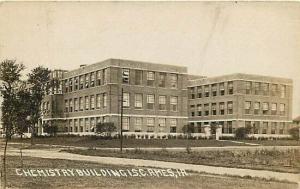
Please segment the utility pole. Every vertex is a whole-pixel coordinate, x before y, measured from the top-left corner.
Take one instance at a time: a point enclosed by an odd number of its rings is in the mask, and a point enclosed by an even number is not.
[[[123,87],[121,90],[121,114],[120,129],[120,150],[122,153],[123,143]]]

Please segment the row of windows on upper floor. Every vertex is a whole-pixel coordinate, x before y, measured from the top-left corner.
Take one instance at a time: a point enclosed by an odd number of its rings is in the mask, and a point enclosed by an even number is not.
[[[194,104],[190,105],[190,116],[192,117],[199,116],[220,115],[225,115],[226,113],[226,108],[227,110],[227,114],[233,114],[233,104],[232,100],[227,102],[227,107],[225,107],[226,102],[212,103],[198,104],[194,105]],[[244,104],[244,112],[245,114],[249,114],[260,115],[260,114],[265,115],[279,115],[284,116],[286,113],[286,105],[283,103],[275,103],[263,102],[261,108],[261,104],[262,103],[258,102],[245,101]],[[279,104],[279,110],[277,107]],[[271,108],[269,107],[271,104]]]
[[[226,94],[231,95],[235,93],[248,94],[258,95],[273,96],[284,98],[286,97],[286,85],[255,82],[247,81],[239,82],[234,91],[234,88],[233,81],[227,81],[229,82],[224,82],[207,85],[200,86],[194,87],[189,87],[189,99],[193,99],[198,98],[214,96],[223,96]],[[225,84],[227,84],[227,87],[225,87]]]
[[[86,74],[67,79],[64,80],[64,92],[66,93],[87,88],[104,85],[108,83],[107,73],[107,69],[102,69],[104,70],[100,70]],[[178,74],[174,74],[172,73],[168,74],[164,72],[159,72],[155,74],[157,72],[151,71],[146,71],[146,81],[145,85],[148,86],[152,87],[156,86],[155,81],[156,79],[158,82],[157,86],[160,87],[168,87],[167,84],[167,79],[169,82],[169,87],[172,88],[176,89],[178,86]],[[144,85],[143,72],[145,71],[141,70],[138,70],[122,69],[122,83],[125,84]],[[129,74],[133,72],[135,73],[133,74]],[[133,82],[130,82],[132,78]],[[155,78],[158,77],[157,79]]]
[[[74,107],[74,112],[86,110],[91,110],[103,108],[106,108],[107,104],[107,95],[106,93],[102,93],[100,94],[99,94],[87,96],[71,99],[65,99],[65,112],[73,112],[73,107]],[[130,100],[130,95],[132,94],[134,98],[134,108],[137,109],[143,109],[144,107],[144,98],[146,98],[146,109],[150,109],[151,110],[155,108],[155,95],[153,94],[148,94],[144,95],[141,93],[132,93],[124,92],[123,95],[123,107],[126,108],[130,108],[131,103]],[[160,110],[167,110],[167,107],[169,107],[170,111],[178,111],[178,96],[174,96],[158,95],[158,105],[157,109]],[[42,109],[47,111],[48,109],[49,111],[49,102],[44,102],[42,105]],[[74,102],[74,106],[73,105],[73,101]]]

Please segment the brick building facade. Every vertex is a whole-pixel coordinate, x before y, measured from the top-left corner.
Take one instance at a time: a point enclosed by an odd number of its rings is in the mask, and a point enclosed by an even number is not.
[[[196,132],[203,133],[204,131],[203,127],[206,125],[222,125],[222,133],[230,135],[233,134],[236,128],[250,126],[252,127],[251,134],[262,135],[285,135],[290,127],[292,118],[292,80],[288,79],[244,74],[234,74],[229,75],[200,79],[192,80],[189,81],[188,93],[189,97],[188,103],[189,105],[189,122],[196,127]]]

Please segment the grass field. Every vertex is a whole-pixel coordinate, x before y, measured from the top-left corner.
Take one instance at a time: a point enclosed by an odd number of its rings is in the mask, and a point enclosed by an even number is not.
[[[145,147],[158,147],[162,148],[171,147],[186,147],[188,141],[191,147],[212,147],[235,146],[240,146],[246,144],[235,143],[228,141],[204,140],[197,140],[175,139],[170,139],[166,140],[162,139],[123,139],[123,148],[130,147],[128,148]],[[114,148],[118,148],[120,145],[120,139],[103,140],[105,139],[96,139],[92,137],[47,137],[45,138],[35,138],[34,140],[36,144],[51,144],[55,145],[78,146],[85,147]],[[12,139],[12,142],[21,142],[30,143],[30,139]]]
[[[173,147],[186,147],[188,142],[191,147],[213,147],[236,146],[250,146],[243,143],[236,143],[229,141],[204,140],[197,140],[175,139],[123,139],[123,147],[135,148],[150,147],[158,147],[162,148]],[[89,137],[69,136],[67,137],[60,136],[56,137],[35,138],[34,140],[36,144],[62,145],[71,146],[87,147],[110,148],[118,148],[120,145],[120,140],[118,139],[107,140],[101,139],[97,139],[94,137]],[[259,144],[263,146],[300,146],[300,141],[292,140],[238,140],[241,142]],[[30,139],[12,139],[11,142],[19,142],[30,143]]]
[[[74,150],[66,150],[67,152],[85,155],[128,158],[137,159],[145,159],[158,160],[172,162],[179,162],[192,164],[207,165],[242,168],[257,169],[270,170],[274,171],[283,172],[300,173],[300,150],[288,150],[282,151],[271,149],[273,150],[266,150],[264,149],[248,151],[249,150],[237,151],[192,151],[189,153],[185,152],[165,151],[167,150],[155,151],[145,151],[137,149],[130,151],[128,150],[123,153],[118,152],[120,151],[88,150],[84,150],[76,149]]]
[[[16,168],[20,168],[20,158],[15,156],[8,156],[8,168],[9,172],[7,180],[8,182],[8,187],[13,188],[49,189],[52,188],[117,188],[130,188],[134,189],[143,188],[164,188],[168,189],[185,188],[194,189],[192,188],[203,189],[233,189],[231,188],[240,189],[252,189],[256,188],[263,189],[296,189],[298,185],[291,183],[285,183],[274,181],[268,181],[257,179],[248,178],[226,177],[210,175],[196,174],[194,173],[189,176],[175,178],[173,177],[95,177],[66,177],[62,176],[58,177],[28,177],[16,175],[15,170]],[[120,169],[133,168],[131,167],[125,167],[105,165],[100,164],[65,160],[56,160],[36,158],[25,157],[23,161],[23,169],[29,168],[34,169],[52,168],[53,169],[98,169],[102,168],[115,169]]]

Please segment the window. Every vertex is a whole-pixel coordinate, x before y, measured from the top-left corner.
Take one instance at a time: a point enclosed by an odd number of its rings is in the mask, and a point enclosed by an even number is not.
[[[178,105],[177,107],[178,101],[178,97],[174,96],[171,96],[170,102],[171,106],[171,111],[177,111],[178,109]]]
[[[245,114],[250,114],[251,108],[251,102],[249,101],[245,101],[244,107],[245,109]]]
[[[77,112],[79,108],[78,98],[75,98],[74,101],[74,111]]]
[[[263,83],[262,85],[263,91],[263,95],[269,95],[269,84],[267,83]]]
[[[212,103],[211,108],[212,115],[216,115],[217,114],[216,107],[217,106],[216,103]]]
[[[68,93],[68,88],[69,86],[67,78],[64,82],[65,89],[65,93]]]
[[[279,125],[279,134],[284,134],[284,130],[285,124],[284,122],[280,122]]]
[[[252,83],[248,81],[246,81],[246,89],[245,93],[247,94],[251,94]]]
[[[259,121],[255,121],[253,125],[253,133],[255,134],[259,134],[260,126],[260,122]]]
[[[233,82],[231,81],[229,82],[228,83],[228,94],[233,94]]]
[[[78,132],[78,127],[79,127],[78,123],[78,119],[75,119],[74,122],[74,132]]]
[[[140,132],[142,129],[142,118],[138,117],[139,118],[135,118],[135,132]]]
[[[79,110],[82,111],[83,111],[84,101],[83,97],[80,97],[79,100]]]
[[[233,126],[232,121],[227,121],[228,134],[229,132],[230,134],[233,133],[233,129],[232,124]]]
[[[89,118],[85,118],[85,132],[89,132],[90,130],[90,125]]]
[[[135,94],[135,108],[137,109],[141,109],[143,106],[143,94]]]
[[[285,98],[286,94],[286,86],[285,85],[281,85],[280,89],[281,87],[280,92],[280,96],[281,98]]]
[[[89,88],[89,81],[90,83],[89,78],[89,74],[86,74],[85,77],[85,88]]]
[[[269,104],[266,102],[264,102],[263,105],[263,114],[266,115],[268,114],[269,108]]]
[[[93,72],[91,73],[90,86],[93,87],[95,86],[95,73]]]
[[[220,115],[224,115],[225,113],[225,103],[224,102],[220,102],[219,105],[219,107]]]
[[[87,96],[85,96],[85,109],[88,110],[89,108],[89,97]]]
[[[98,94],[96,96],[96,109],[100,109],[101,107],[101,96],[102,95]]]
[[[159,82],[158,86],[161,87],[165,87],[166,79],[166,73],[159,73]]]
[[[209,104],[207,103],[208,104],[204,104],[204,116],[209,116]]]
[[[155,78],[154,72],[147,72],[147,86],[154,86],[154,82]]]
[[[108,69],[106,68],[107,69],[103,69],[103,83],[104,85],[108,83]]]
[[[162,118],[160,118],[158,119],[159,127],[159,132],[164,132],[166,124],[166,119]]]
[[[170,78],[171,88],[177,88],[178,86],[178,78],[177,74],[170,74]]]
[[[73,78],[69,79],[69,92],[72,92],[73,88],[73,79],[71,79]]]
[[[159,110],[166,110],[166,96],[159,96]]]
[[[68,112],[69,108],[67,107],[69,107],[69,103],[68,100],[65,100],[65,112]]]
[[[273,96],[277,96],[278,90],[278,85],[276,84],[272,84],[271,87],[271,95]]]
[[[129,73],[130,75],[129,69],[122,69],[122,83],[125,84],[129,84]]]
[[[123,107],[127,108],[130,107],[130,97],[129,93],[125,93],[124,91],[123,96]]]
[[[198,116],[202,116],[202,105],[201,104],[197,104],[197,108]]]
[[[83,89],[84,85],[84,77],[83,76],[79,76],[79,89]]]
[[[255,82],[254,91],[255,95],[260,95],[261,87],[261,83],[257,82]]]
[[[75,77],[75,82],[74,80],[75,85],[74,90],[78,90],[79,80],[79,78],[77,77]]]
[[[143,81],[143,71],[141,70],[135,70],[135,85],[142,85]]]
[[[170,132],[172,133],[176,133],[177,121],[176,119],[171,119],[170,122]]]
[[[209,86],[207,85],[205,85],[204,88],[205,97],[209,97]]]
[[[224,83],[220,83],[219,85],[220,93],[221,96],[225,95],[225,90]]]
[[[254,105],[254,114],[257,114],[255,115],[259,114],[260,110],[260,102],[255,102]]]
[[[147,118],[147,132],[154,132],[154,118]]]
[[[232,101],[228,101],[227,104],[227,114],[233,114],[233,102]]]
[[[195,99],[195,93],[194,95],[195,91],[195,87],[191,87],[189,90],[189,94],[190,92],[189,97],[191,99]]]
[[[202,88],[203,87],[199,86],[197,88],[197,98],[202,98]]]
[[[101,82],[102,80],[102,76],[101,72],[103,71],[99,70],[96,72],[97,76],[96,85],[99,86],[103,83]]]
[[[79,119],[79,125],[80,129],[79,132],[83,132],[83,125],[84,127],[83,119]]]
[[[191,117],[194,117],[195,116],[195,112],[193,110],[191,113]]]
[[[271,113],[272,115],[276,115],[277,113],[277,104],[276,103],[272,103],[271,108]]]
[[[93,132],[95,131],[95,126],[96,126],[95,122],[95,118],[90,118],[91,128],[90,126],[90,131]]]
[[[123,117],[122,120],[122,130],[124,131],[128,131],[129,129],[129,117]]]
[[[103,93],[103,107],[104,109],[107,105],[107,94],[105,93]]]
[[[73,100],[71,99],[69,99],[69,112],[73,112]]]
[[[285,115],[285,104],[282,104],[281,102],[280,107],[280,115]]]
[[[212,86],[212,96],[217,96],[217,86],[218,85],[214,84]]]
[[[95,98],[93,94],[90,98],[90,102],[91,110],[94,110],[95,108]]]
[[[147,109],[154,109],[154,104],[155,98],[153,94],[148,94],[147,97]]]
[[[277,122],[272,122],[271,125],[271,134],[276,134]]]

